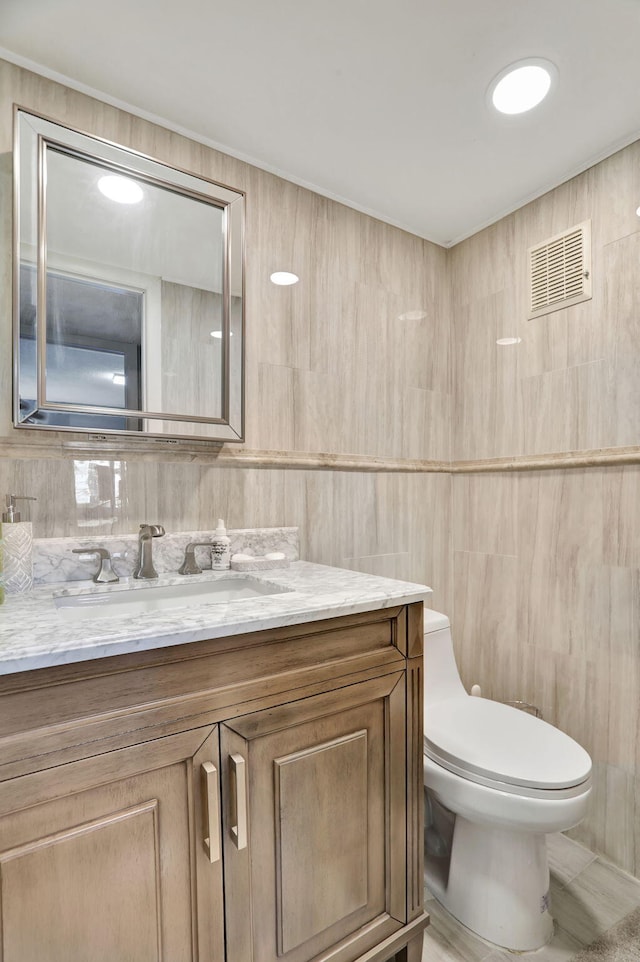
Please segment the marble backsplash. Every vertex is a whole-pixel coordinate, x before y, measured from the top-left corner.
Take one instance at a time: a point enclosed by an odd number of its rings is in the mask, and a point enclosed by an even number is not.
[[[120,578],[130,577],[138,558],[138,537],[133,535],[103,536],[96,538],[59,538],[33,539],[33,586],[91,579],[96,571],[98,563],[96,557],[73,554],[71,549],[98,547],[106,548],[111,554],[113,569]],[[270,552],[282,552],[288,561],[299,561],[299,529],[295,527],[269,527],[271,528],[231,529],[227,531],[231,544],[231,552],[260,556]],[[208,530],[166,533],[163,537],[154,539],[153,548],[154,565],[159,574],[176,573],[184,559],[185,547],[190,542],[211,540],[215,532],[212,528]],[[203,570],[211,568],[210,552],[201,547],[197,552],[197,562]]]

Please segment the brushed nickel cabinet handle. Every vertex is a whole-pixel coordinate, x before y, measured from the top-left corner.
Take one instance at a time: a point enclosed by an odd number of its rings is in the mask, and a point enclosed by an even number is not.
[[[230,754],[231,791],[231,805],[232,819],[234,823],[231,827],[231,834],[238,851],[247,847],[247,800],[246,767],[244,758],[238,754]]]
[[[204,826],[208,836],[204,838],[204,846],[211,864],[220,860],[220,809],[218,780],[216,767],[210,762],[204,762],[201,767],[202,794],[203,802]]]

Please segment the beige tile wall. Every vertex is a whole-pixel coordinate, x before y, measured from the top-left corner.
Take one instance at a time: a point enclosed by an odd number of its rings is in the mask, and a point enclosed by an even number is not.
[[[230,526],[300,525],[303,558],[436,584],[441,607],[451,608],[448,534],[450,478],[444,475],[256,469],[161,461],[152,455],[100,461],[99,451],[90,467],[95,494],[85,503],[86,464],[68,459],[12,459],[2,455],[2,437],[17,439],[35,451],[33,434],[11,429],[11,158],[13,102],[247,192],[247,414],[246,447],[254,450],[359,455],[403,459],[448,460],[450,431],[449,324],[445,250],[168,131],[0,61],[0,493],[15,491],[39,497],[31,512],[36,536],[116,533],[135,530],[142,520],[158,520],[172,530],[202,528],[222,516]],[[302,281],[293,288],[278,288],[268,281],[273,269],[297,271]],[[421,309],[426,316],[417,320],[400,320],[400,314]]]
[[[453,564],[454,628],[464,684],[480,683],[486,695],[501,700],[521,699],[541,707],[545,719],[568,732],[587,748],[594,760],[595,784],[590,816],[574,835],[636,876],[640,868],[640,756],[637,745],[640,728],[640,552],[640,466],[453,476]]]
[[[161,520],[167,530],[195,530],[210,527],[222,516],[229,527],[300,526],[301,558],[401,579],[435,583],[434,603],[449,611],[451,604],[448,556],[450,517],[446,507],[450,501],[451,477],[446,474],[419,474],[222,467],[178,462],[41,460],[0,459],[0,491],[28,491],[39,499],[29,510],[37,537],[61,537],[77,535],[99,539],[106,534],[135,531],[142,520]]]
[[[595,762],[595,785],[590,817],[575,833],[584,843],[640,876],[640,635],[640,465],[577,469],[457,475],[453,478],[453,591],[456,640],[465,684],[480,683],[487,695],[506,700],[521,699],[540,705],[546,719],[570,733],[588,749]],[[640,220],[635,212],[640,202],[640,147],[637,143],[451,250],[454,391],[453,458],[459,460],[530,455],[640,444]],[[592,220],[593,300],[531,321],[526,320],[526,248],[587,218]],[[498,348],[495,338],[513,334],[523,339],[516,347]]]
[[[453,460],[541,454],[640,444],[640,380],[637,375],[640,358],[640,330],[637,306],[640,301],[640,219],[635,212],[640,202],[640,140],[449,251],[452,284],[454,353]],[[526,261],[528,248],[587,219],[592,221],[592,300],[527,321]],[[496,339],[518,335],[521,344],[499,348]]]

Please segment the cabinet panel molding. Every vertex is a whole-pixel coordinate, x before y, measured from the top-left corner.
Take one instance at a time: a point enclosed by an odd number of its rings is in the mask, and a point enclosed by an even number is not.
[[[283,955],[367,904],[367,867],[368,843],[364,813],[368,811],[367,788],[367,730],[359,731],[274,759],[276,832],[276,862],[278,954]]]
[[[421,656],[408,662],[406,678],[407,694],[407,744],[406,748],[407,758],[406,780],[407,794],[407,919],[413,919],[423,911],[424,891],[424,849],[423,754],[424,727],[423,718],[424,711],[423,698],[423,660]]]
[[[423,607],[420,605],[411,605],[406,609],[407,613],[407,657],[410,658],[422,657],[424,649],[424,622]]]
[[[36,772],[0,783],[0,816],[24,807],[24,798],[29,798],[33,804],[51,799],[52,793],[59,797],[65,796],[101,784],[105,785],[119,779],[149,771],[174,761],[177,755],[184,759],[190,758],[202,744],[207,730],[195,729],[165,738],[149,741],[142,752],[139,745],[83,759],[66,766],[63,775],[55,768]]]
[[[0,898],[5,962],[34,962],[45,958],[51,962],[64,962],[85,957],[88,943],[92,945],[92,962],[106,962],[125,957],[134,945],[137,962],[159,962],[162,958],[158,817],[158,799],[151,800],[22,844],[0,853]],[[123,875],[121,853],[128,850],[139,852],[135,874]],[[61,888],[67,897],[61,899],[56,890]]]
[[[343,687],[307,699],[291,701],[286,704],[267,711],[258,711],[226,721],[225,728],[231,728],[248,741],[279,731],[286,731],[292,724],[315,718],[321,715],[328,715],[366,703],[376,698],[383,698],[389,695],[401,680],[404,682],[404,672],[395,671],[372,679]]]

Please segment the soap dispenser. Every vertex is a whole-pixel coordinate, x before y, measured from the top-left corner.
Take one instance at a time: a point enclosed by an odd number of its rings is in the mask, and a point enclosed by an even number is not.
[[[9,494],[6,498],[6,509],[2,515],[3,559],[3,572],[2,579],[5,591],[9,593],[18,593],[30,590],[33,585],[33,564],[32,557],[33,541],[32,526],[31,522],[22,522],[20,513],[16,508],[15,504],[16,500],[25,500],[34,501],[38,499],[32,497]]]
[[[212,550],[212,570],[225,570],[230,568],[230,541],[226,531],[223,519],[218,519],[217,526],[211,542]]]

